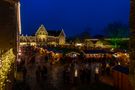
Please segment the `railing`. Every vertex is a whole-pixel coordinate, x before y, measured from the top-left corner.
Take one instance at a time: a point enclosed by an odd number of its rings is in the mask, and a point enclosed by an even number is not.
[[[7,82],[10,82],[10,80],[8,80],[8,75],[7,77],[8,74],[11,70],[11,66],[14,62],[15,58],[15,55],[13,53],[13,49],[10,49],[5,52],[3,51],[0,52],[0,62],[1,60],[0,67],[0,90],[4,90],[5,86],[6,81]]]

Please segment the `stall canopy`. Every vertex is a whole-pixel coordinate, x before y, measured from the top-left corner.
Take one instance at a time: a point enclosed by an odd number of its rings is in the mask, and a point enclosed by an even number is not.
[[[52,48],[47,48],[48,51],[53,51],[55,53],[63,53],[63,50]]]
[[[100,53],[105,54],[110,53],[108,54],[113,54],[114,52],[103,50],[85,50],[84,53],[87,54],[96,54]]]

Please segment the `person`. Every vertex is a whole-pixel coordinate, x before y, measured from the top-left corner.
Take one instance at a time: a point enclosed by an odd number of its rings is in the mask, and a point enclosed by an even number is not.
[[[66,73],[66,69],[64,67],[63,74],[63,78],[65,84],[67,82]]]
[[[41,67],[39,65],[36,70],[36,81],[38,82],[40,79],[40,75],[41,77],[40,72],[41,74],[40,70],[41,72]]]
[[[86,79],[87,83],[90,83],[91,74],[91,70],[90,69],[86,69]]]
[[[78,66],[75,62],[74,71],[74,84],[76,85],[78,82]]]
[[[42,78],[46,79],[47,75],[47,67],[45,66],[44,65],[41,71],[41,74]]]
[[[78,71],[79,70],[75,69],[74,76],[74,84],[76,85],[78,81]]]
[[[95,69],[95,81],[98,82],[99,80],[99,68],[97,66]]]
[[[71,71],[70,66],[68,66],[66,72],[67,83],[70,83],[70,77]]]
[[[80,69],[80,79],[82,83],[84,83],[85,75],[85,73],[83,67]]]
[[[23,69],[23,80],[25,83],[26,78],[27,70],[25,66],[21,69]]]

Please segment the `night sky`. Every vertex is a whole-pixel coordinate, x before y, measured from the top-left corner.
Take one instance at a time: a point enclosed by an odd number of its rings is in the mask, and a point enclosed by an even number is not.
[[[30,35],[35,33],[40,25],[43,24],[47,28],[45,29],[54,30],[58,30],[63,28],[67,36],[72,36],[78,34],[83,31],[87,28],[91,28],[89,32],[93,35],[99,34],[103,34],[103,28],[109,24],[110,23],[117,22],[121,22],[125,24],[128,24],[129,20],[130,0],[21,0],[21,13],[22,29],[22,33]]]

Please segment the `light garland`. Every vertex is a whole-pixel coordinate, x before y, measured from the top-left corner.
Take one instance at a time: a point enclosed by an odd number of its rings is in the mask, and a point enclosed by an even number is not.
[[[5,81],[10,81],[6,78],[9,78],[7,76],[8,74],[11,70],[11,66],[14,62],[15,58],[15,55],[13,53],[13,49],[11,49],[9,50],[2,55],[1,58],[2,64],[1,62],[2,66],[1,64],[2,67],[0,67],[0,90],[4,90],[5,85]]]

